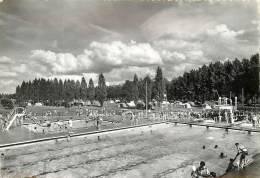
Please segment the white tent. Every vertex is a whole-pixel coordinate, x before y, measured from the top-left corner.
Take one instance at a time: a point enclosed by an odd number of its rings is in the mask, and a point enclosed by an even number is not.
[[[130,101],[130,102],[126,104],[130,107],[135,107],[135,105],[134,101]]]
[[[163,101],[162,104],[165,105],[170,104],[168,101]]]
[[[203,104],[203,109],[209,110],[213,108],[207,104]]]
[[[174,104],[178,106],[182,105],[184,104],[180,101],[175,101]]]
[[[122,108],[126,108],[128,106],[124,103],[120,103],[119,106]]]
[[[184,107],[189,109],[190,107],[191,109],[191,105],[188,103],[184,103],[184,105],[183,103]]]
[[[115,100],[115,103],[120,103],[120,100],[116,99],[118,100]]]
[[[43,106],[43,104],[39,102],[35,103],[35,106]]]

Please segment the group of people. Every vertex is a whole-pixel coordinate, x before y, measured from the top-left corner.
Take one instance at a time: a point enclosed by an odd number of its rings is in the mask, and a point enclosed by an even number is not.
[[[229,110],[223,110],[215,111],[217,110],[200,111],[196,111],[189,110],[185,111],[172,111],[165,113],[168,117],[169,118],[177,120],[181,120],[188,121],[203,119],[211,119],[216,122],[225,122],[228,124],[232,124],[236,121],[247,121],[251,123],[253,127],[256,127],[260,125],[260,113],[249,111],[245,112],[241,112]]]
[[[248,156],[248,151],[246,147],[244,145],[237,143],[235,143],[235,145],[237,152],[235,158],[230,158],[230,161],[226,170],[225,173],[228,173],[237,170],[243,169],[246,165],[247,164],[246,159],[247,154]],[[208,168],[206,167],[206,163],[203,161],[201,161],[199,166],[196,168],[194,165],[192,169],[191,176],[193,178],[204,178],[202,177],[211,178],[216,177],[216,173],[214,172],[210,172]],[[237,164],[235,162],[239,156],[241,156],[240,157]]]
[[[260,122],[260,114],[256,112],[252,112],[246,111],[248,112],[244,112],[234,111],[236,112],[229,110],[222,110],[224,111],[219,111],[217,112],[211,111],[206,114],[207,118],[211,118],[217,122],[225,121],[228,123],[234,123],[234,121],[242,121],[244,120],[250,122],[255,128]]]

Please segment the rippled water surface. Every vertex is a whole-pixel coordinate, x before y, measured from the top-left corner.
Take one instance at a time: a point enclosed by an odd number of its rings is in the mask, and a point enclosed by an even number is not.
[[[204,127],[193,126],[192,128],[186,125],[163,124],[153,127],[149,127],[129,130],[101,136],[99,141],[96,136],[90,136],[83,138],[73,138],[69,141],[65,140],[58,140],[57,142],[38,144],[7,150],[2,150],[5,154],[5,158],[2,163],[2,167],[1,171],[4,177],[30,176],[45,177],[118,177],[143,177],[147,178],[156,177],[164,177],[189,178],[192,165],[198,166],[201,160],[205,161],[210,171],[216,172],[218,176],[222,175],[227,167],[229,158],[233,158],[236,154],[235,143],[240,142],[248,148],[249,152],[249,157],[255,155],[256,162],[239,174],[228,175],[225,177],[239,177],[252,178],[259,177],[259,156],[255,154],[260,153],[260,134],[254,133],[250,136],[247,132],[233,131],[226,132],[224,129],[215,129],[211,128],[208,130]],[[227,157],[223,159],[218,158],[221,152],[225,153]]]

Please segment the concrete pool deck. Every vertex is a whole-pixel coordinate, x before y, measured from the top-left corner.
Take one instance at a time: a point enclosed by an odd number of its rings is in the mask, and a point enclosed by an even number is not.
[[[224,172],[227,166],[229,158],[233,157],[236,153],[234,142],[240,142],[248,147],[250,156],[260,152],[260,134],[254,132],[250,135],[243,131],[234,131],[226,132],[225,130],[216,128],[208,129],[204,127],[193,126],[192,128],[186,125],[164,124],[157,124],[159,125],[144,128],[140,127],[100,135],[100,141],[97,140],[97,135],[91,135],[72,138],[68,143],[66,139],[56,142],[54,141],[14,148],[6,149],[2,149],[5,154],[5,158],[2,163],[2,167],[1,171],[4,177],[32,176],[41,177],[101,177],[148,177],[164,177],[189,178],[192,164],[198,166],[201,160],[205,160],[209,169],[220,175]],[[228,158],[220,159],[218,155],[222,152],[226,153]],[[218,144],[217,150],[213,147]],[[204,144],[205,149],[201,149]]]

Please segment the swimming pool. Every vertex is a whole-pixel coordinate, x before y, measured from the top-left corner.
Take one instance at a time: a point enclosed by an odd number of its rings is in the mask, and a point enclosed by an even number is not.
[[[142,128],[132,129],[110,133],[100,134],[100,140],[97,139],[97,135],[77,138],[72,138],[69,142],[66,140],[61,140],[26,146],[3,151],[6,157],[2,160],[2,166],[1,173],[6,177],[28,176],[47,177],[71,177],[75,178],[80,177],[148,177],[167,177],[186,178],[190,177],[191,168],[192,164],[198,166],[200,161],[204,160],[208,168],[220,175],[224,172],[228,164],[229,158],[234,157],[236,153],[234,143],[239,142],[247,147],[251,156],[260,153],[260,134],[253,132],[250,136],[247,132],[237,131],[232,131],[226,132],[225,130],[212,128],[208,129],[204,127],[194,126],[191,128],[186,125],[160,124],[155,126]],[[222,151],[228,156],[223,159],[218,158]],[[250,173],[255,171],[251,169]],[[217,149],[214,145],[218,145]],[[205,149],[201,148],[205,145]]]

